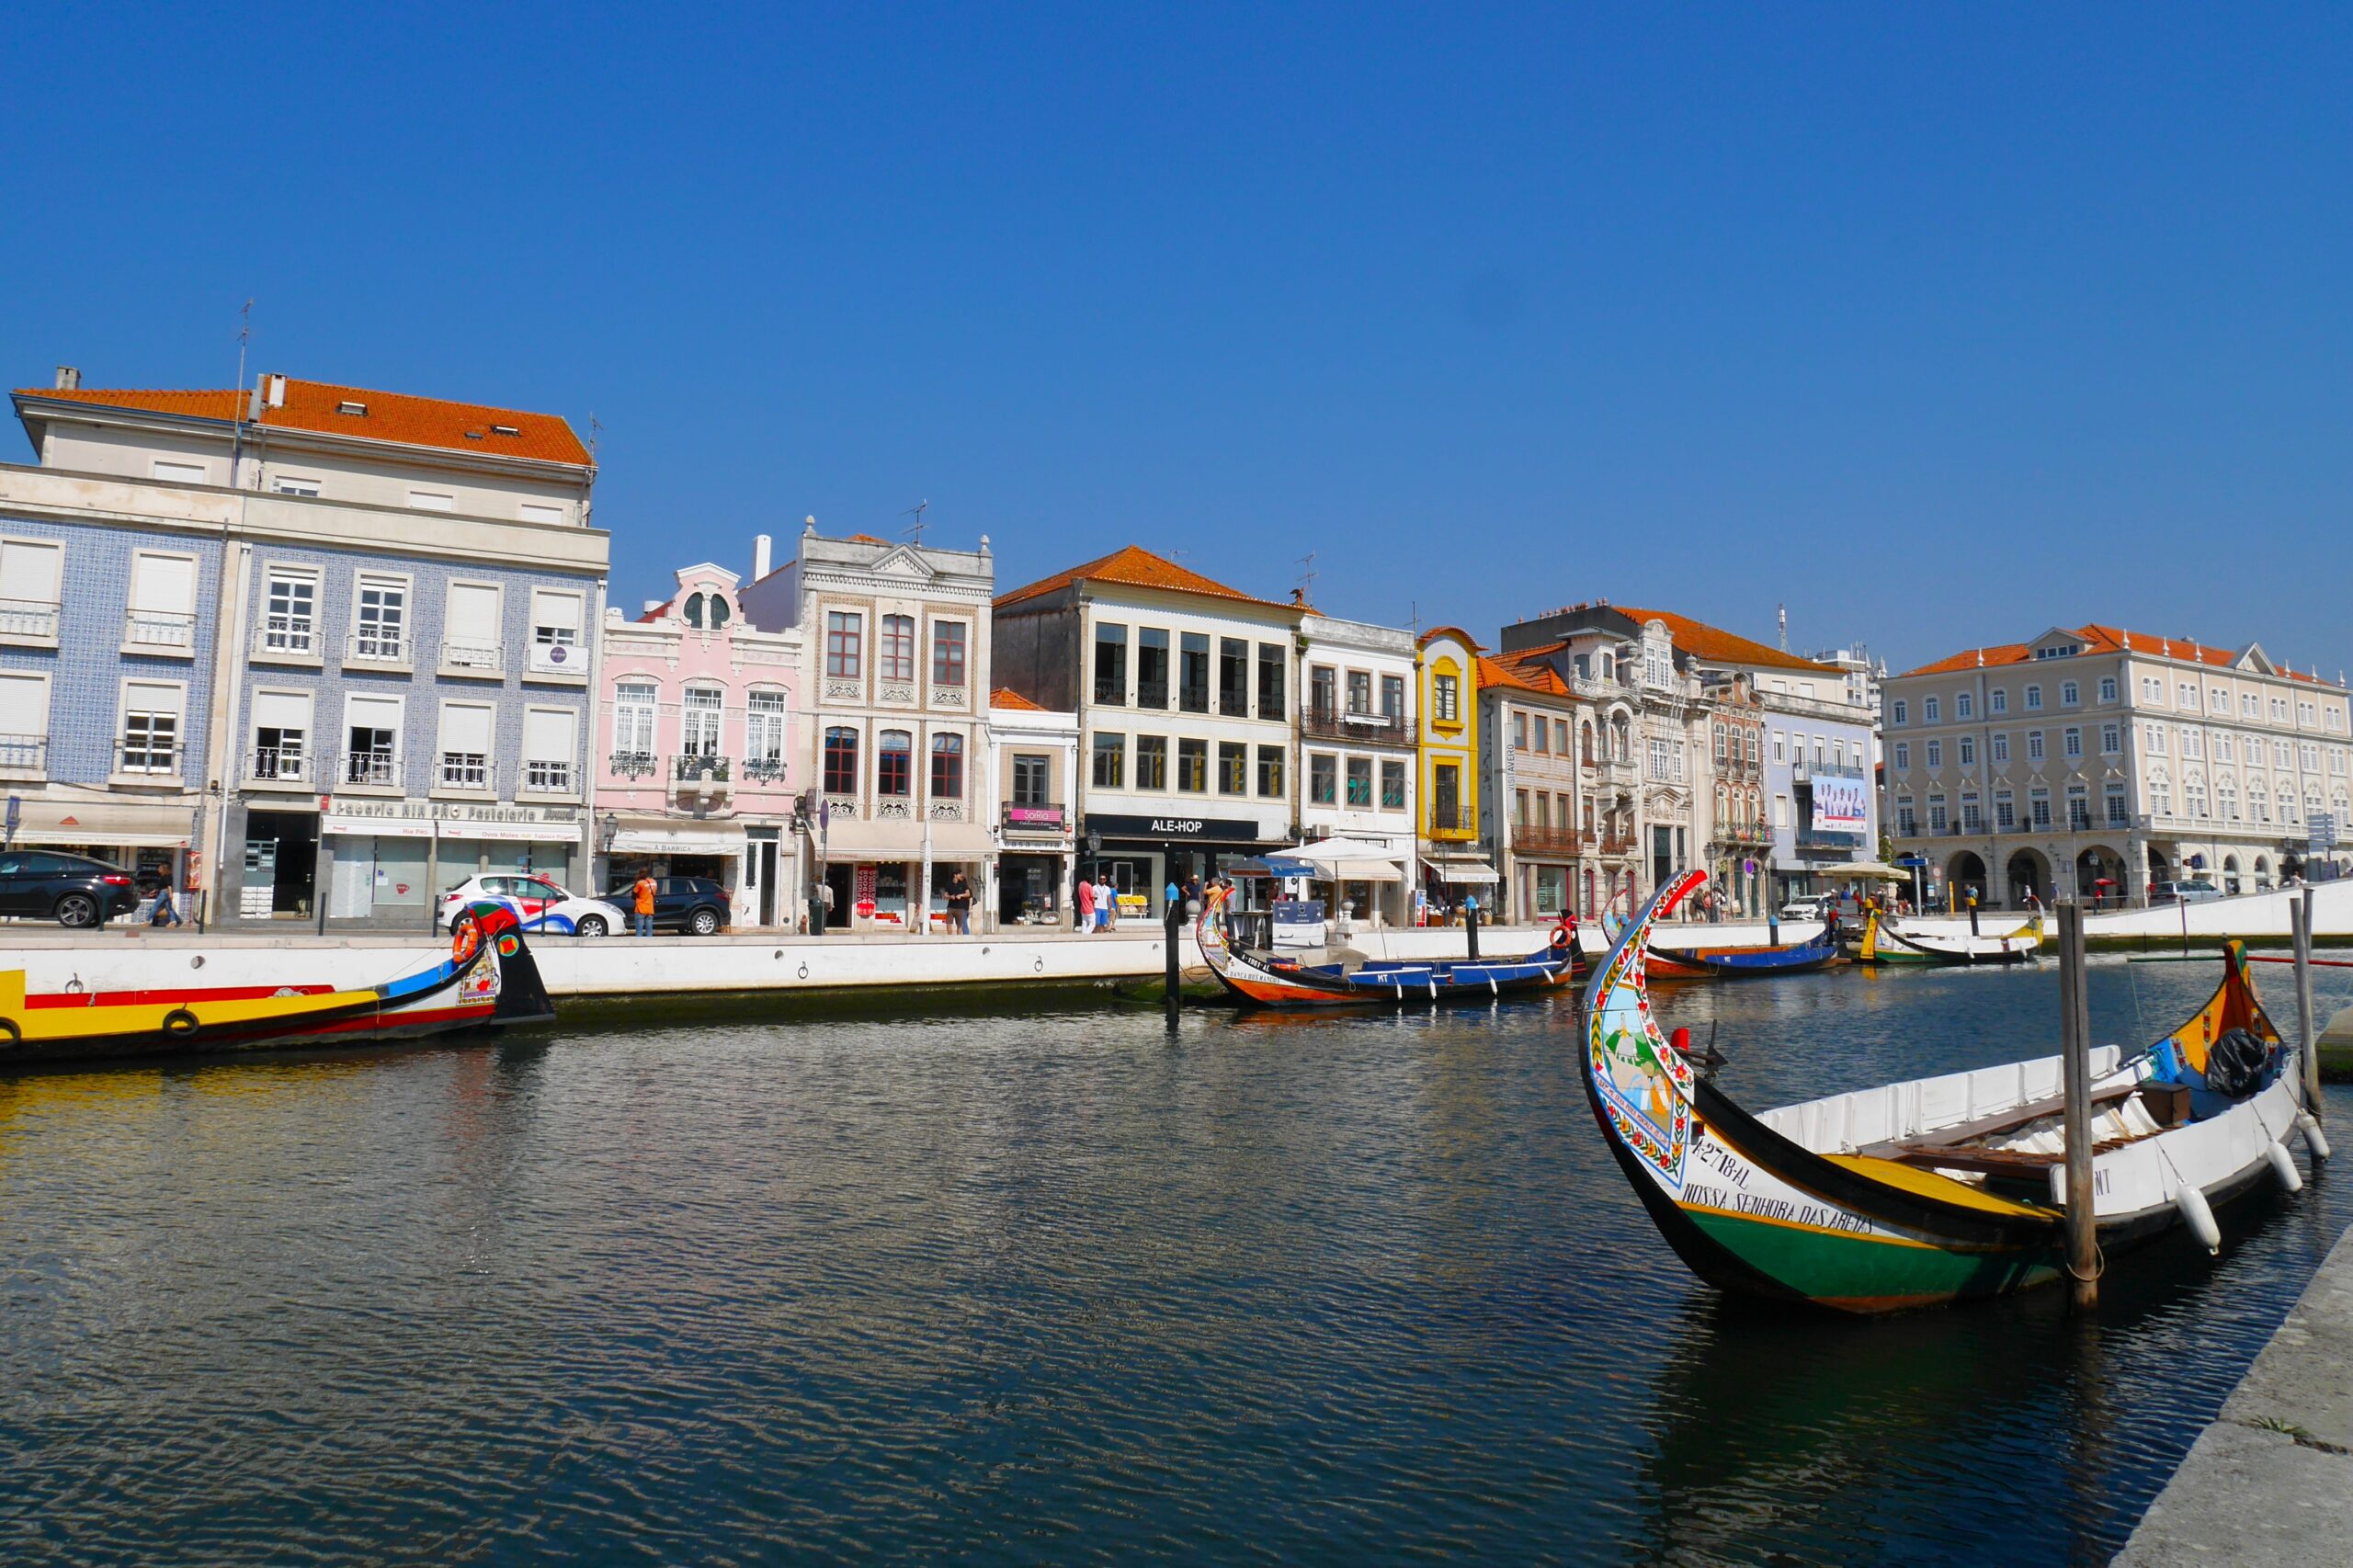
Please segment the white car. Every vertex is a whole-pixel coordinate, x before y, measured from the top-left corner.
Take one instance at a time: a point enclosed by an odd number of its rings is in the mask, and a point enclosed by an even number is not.
[[[601,900],[574,896],[542,876],[522,873],[494,873],[472,876],[442,894],[437,915],[437,927],[446,929],[453,915],[464,905],[482,899],[498,903],[514,911],[524,932],[597,937],[620,932],[629,927],[629,920],[617,906]]]
[[[1836,901],[1832,895],[1812,894],[1794,897],[1779,909],[1777,918],[1781,922],[1817,921],[1828,919]]]

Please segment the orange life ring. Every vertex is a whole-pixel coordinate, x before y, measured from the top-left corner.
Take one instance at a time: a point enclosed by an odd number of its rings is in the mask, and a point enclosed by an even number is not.
[[[1555,926],[1550,939],[1550,946],[1556,952],[1569,950],[1573,941],[1571,930],[1565,922]]]
[[[480,944],[481,937],[479,925],[470,915],[460,916],[452,926],[451,960],[453,963],[462,965],[472,958]]]

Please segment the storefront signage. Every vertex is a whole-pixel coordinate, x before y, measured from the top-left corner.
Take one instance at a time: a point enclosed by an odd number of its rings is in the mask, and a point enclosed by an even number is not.
[[[330,835],[431,838],[435,832],[435,823],[426,819],[372,818],[334,813],[322,819],[321,834]]]
[[[1812,775],[1812,802],[1811,829],[1817,835],[1826,833],[1862,835],[1868,825],[1866,784],[1861,773],[1816,768]]]
[[[1005,809],[1005,824],[1007,828],[1016,830],[1060,832],[1065,824],[1064,809],[1058,805],[1007,805]]]
[[[1167,840],[1234,842],[1255,843],[1261,839],[1261,825],[1256,819],[1213,819],[1198,817],[1120,815],[1090,813],[1086,822],[1089,830],[1108,837]]]
[[[332,807],[336,820],[416,821],[475,824],[561,824],[576,826],[581,819],[577,806],[522,806],[457,801],[399,800],[373,801],[347,799]]]
[[[855,868],[854,878],[853,910],[859,918],[871,919],[875,917],[878,873],[876,864],[861,863]]]

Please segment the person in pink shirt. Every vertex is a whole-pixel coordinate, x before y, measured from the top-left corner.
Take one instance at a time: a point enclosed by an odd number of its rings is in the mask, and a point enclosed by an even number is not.
[[[1092,934],[1094,928],[1095,890],[1086,878],[1082,877],[1076,882],[1074,895],[1077,912],[1079,929],[1086,934]]]

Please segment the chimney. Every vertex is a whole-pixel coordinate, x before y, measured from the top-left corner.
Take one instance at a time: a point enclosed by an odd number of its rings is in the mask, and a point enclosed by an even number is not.
[[[763,533],[756,536],[753,566],[753,576],[756,581],[768,575],[771,569],[772,549],[772,540],[770,535]]]
[[[67,366],[58,366],[55,371],[55,390],[72,391],[80,389],[81,374],[77,367]]]
[[[281,374],[271,374],[267,381],[267,406],[270,408],[279,408],[284,406],[286,394],[287,378]]]

